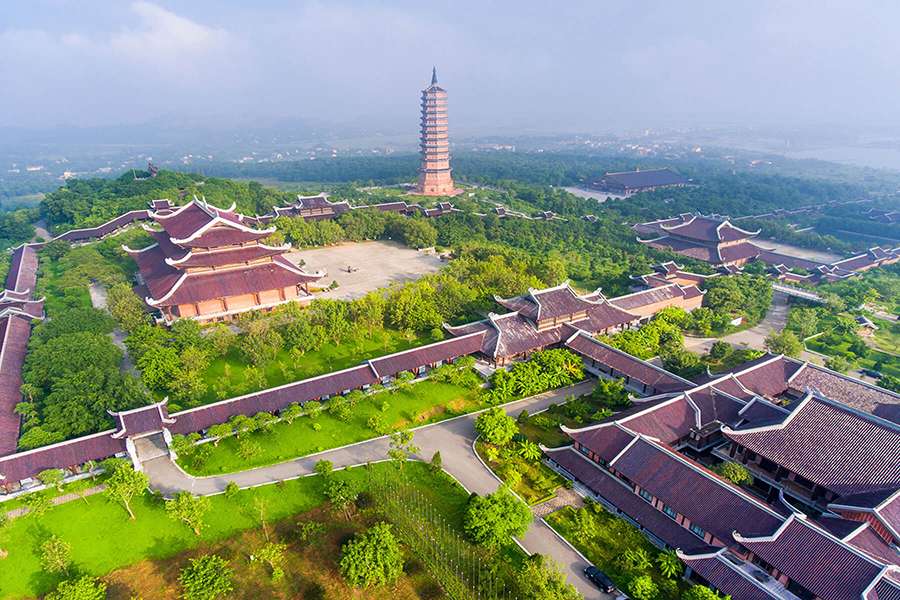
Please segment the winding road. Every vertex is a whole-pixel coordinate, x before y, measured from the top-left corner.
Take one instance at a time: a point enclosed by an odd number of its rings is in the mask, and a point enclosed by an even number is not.
[[[153,488],[168,496],[182,490],[198,495],[210,495],[223,492],[228,483],[233,482],[242,488],[264,485],[312,474],[315,463],[321,460],[329,460],[338,468],[385,460],[390,442],[385,436],[273,465],[219,476],[193,477],[187,474],[166,456],[146,460],[143,465]],[[474,453],[473,446],[476,435],[474,427],[477,412],[414,429],[414,442],[420,449],[417,458],[428,461],[436,450],[441,452],[443,468],[469,491],[482,495],[494,492],[501,483]],[[560,565],[568,580],[588,599],[603,599],[612,597],[601,592],[583,577],[583,569],[589,564],[578,553],[560,539],[539,517],[535,517],[530,528],[519,541],[528,552],[549,556]],[[573,386],[544,393],[504,405],[505,411],[515,417],[525,408],[532,414],[564,400],[567,396],[585,394],[593,389],[593,381],[586,381]]]

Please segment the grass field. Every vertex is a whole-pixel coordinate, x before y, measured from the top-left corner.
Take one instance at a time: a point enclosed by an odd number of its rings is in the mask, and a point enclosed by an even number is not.
[[[168,518],[161,499],[146,494],[133,503],[137,519],[131,522],[121,505],[109,502],[100,494],[52,508],[40,518],[26,517],[13,520],[0,534],[0,546],[10,554],[0,562],[0,598],[32,597],[46,593],[58,584],[60,577],[47,572],[41,567],[39,546],[53,534],[70,544],[74,571],[98,576],[145,559],[158,560],[173,556],[187,550],[219,541],[260,525],[259,516],[253,509],[254,500],[259,499],[265,502],[268,521],[273,522],[310,510],[323,502],[321,477],[314,476],[244,491],[229,499],[223,495],[211,497],[211,507],[205,518],[206,525],[200,537],[196,536],[185,526]],[[460,486],[444,475],[434,476],[423,463],[409,463],[404,470],[453,527],[460,529],[467,495]],[[337,473],[363,487],[369,475],[365,468]],[[387,462],[371,466],[374,473],[395,467]]]
[[[437,341],[427,333],[418,334],[410,338],[396,330],[385,329],[376,333],[340,344],[326,343],[318,350],[305,353],[298,362],[292,361],[288,349],[281,349],[275,359],[260,367],[265,379],[265,386],[255,385],[247,380],[246,372],[249,365],[237,348],[231,349],[227,354],[212,361],[203,374],[203,380],[207,387],[207,392],[189,405],[196,406],[247,393],[339,370],[360,364],[364,358],[381,356]],[[216,394],[216,388],[226,392],[224,396]],[[228,387],[222,387],[222,382],[228,382]]]
[[[900,323],[876,318],[870,316],[871,319],[879,328],[871,338],[875,346],[884,351],[896,354],[900,354]]]
[[[352,411],[352,418],[345,423],[325,412],[314,418],[303,417],[290,424],[278,423],[271,432],[256,432],[247,437],[260,445],[261,452],[247,461],[237,454],[238,440],[232,437],[222,440],[202,466],[198,467],[182,464],[183,468],[196,475],[212,475],[276,463],[320,451],[379,436],[366,424],[371,416],[380,415],[386,424],[396,429],[406,428],[434,422],[479,408],[478,391],[427,380],[413,385],[406,391],[389,390],[366,396]]]

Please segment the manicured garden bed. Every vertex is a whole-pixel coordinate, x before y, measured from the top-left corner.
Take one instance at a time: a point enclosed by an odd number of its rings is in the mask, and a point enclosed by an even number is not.
[[[110,502],[101,494],[70,502],[50,509],[38,520],[31,517],[16,519],[0,532],[0,547],[8,551],[8,556],[0,562],[0,598],[18,598],[42,595],[56,586],[60,579],[41,567],[39,546],[53,534],[70,544],[73,566],[80,573],[100,575],[145,559],[164,559],[189,549],[223,540],[260,524],[259,513],[254,510],[254,501],[259,498],[265,502],[267,521],[274,522],[312,509],[323,502],[321,477],[314,476],[244,491],[231,498],[221,495],[212,497],[210,510],[205,515],[205,527],[200,536],[196,536],[185,526],[169,518],[160,499],[147,493],[132,504],[137,519],[131,522],[121,505]],[[404,468],[411,481],[444,517],[449,524],[459,530],[467,495],[460,486],[443,475],[434,475],[422,463],[408,463]],[[370,475],[364,467],[335,474],[350,479],[362,488]],[[396,468],[387,462],[371,466],[374,472]]]
[[[543,464],[540,460],[530,461],[516,455],[514,448],[498,449],[500,453],[494,460],[489,460],[491,445],[479,440],[476,444],[476,450],[481,457],[495,474],[503,480],[517,494],[529,505],[537,505],[554,497],[557,489],[566,482],[563,478]],[[511,470],[519,474],[510,481],[509,475]]]
[[[619,589],[626,590],[629,582],[637,576],[649,575],[659,587],[659,598],[679,598],[679,591],[688,586],[681,579],[664,577],[658,567],[659,556],[665,554],[652,544],[636,527],[607,511],[600,504],[578,508],[566,507],[547,516],[545,521],[574,546],[602,571],[610,577]],[[633,556],[636,550],[650,560],[648,565],[636,566],[628,562],[628,557]]]
[[[182,463],[183,468],[196,475],[211,475],[247,469],[279,462],[375,437],[380,435],[369,427],[368,420],[377,414],[392,429],[408,428],[439,421],[449,417],[468,412],[480,407],[478,391],[446,383],[427,380],[410,386],[407,390],[392,389],[368,395],[353,408],[351,419],[343,422],[327,412],[323,412],[314,418],[302,417],[290,424],[283,422],[276,424],[271,432],[249,433],[246,438],[259,445],[259,453],[247,460],[238,455],[239,441],[234,437],[224,438],[200,467]]]

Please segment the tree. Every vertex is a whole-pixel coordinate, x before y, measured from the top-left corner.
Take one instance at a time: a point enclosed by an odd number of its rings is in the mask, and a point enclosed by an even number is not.
[[[753,476],[746,467],[738,463],[727,461],[717,466],[715,470],[721,477],[737,485],[749,483],[753,480]]]
[[[442,471],[442,457],[440,451],[435,451],[431,459],[429,464],[429,468],[433,473],[437,473]]]
[[[558,565],[540,554],[534,554],[526,560],[524,565],[519,569],[516,579],[519,595],[522,600],[578,600],[582,597],[572,584],[568,584]]]
[[[62,491],[62,485],[65,475],[64,471],[60,469],[48,469],[38,473],[37,478],[45,485],[49,487],[53,487],[58,491]]]
[[[46,600],[105,600],[107,596],[106,592],[107,588],[106,583],[91,576],[83,576],[74,580],[62,581],[54,592],[52,592],[46,596]]]
[[[525,440],[519,443],[518,453],[520,457],[529,462],[539,462],[543,454],[538,444],[529,440]]]
[[[229,481],[224,490],[224,494],[226,498],[231,499],[235,498],[240,492],[240,488],[237,483],[233,481]]]
[[[401,430],[391,434],[390,439],[390,446],[388,451],[388,455],[395,463],[399,467],[403,466],[410,456],[419,452],[419,447],[413,443],[414,437],[413,431],[405,430]]]
[[[793,308],[789,311],[786,327],[796,333],[801,339],[809,337],[817,332],[819,320],[818,311],[813,308],[801,308]]]
[[[765,348],[770,352],[774,354],[782,354],[793,357],[799,356],[803,350],[803,344],[793,332],[785,330],[780,333],[776,332],[770,333],[766,338],[764,344]]]
[[[279,417],[285,422],[290,425],[298,418],[303,415],[303,409],[300,404],[295,402],[290,404],[279,412]]]
[[[649,575],[641,575],[631,580],[626,587],[627,592],[632,600],[654,600],[658,597],[659,591],[658,587]]]
[[[52,505],[51,499],[47,496],[39,492],[28,494],[23,498],[23,502],[28,509],[28,516],[39,517],[46,513]]]
[[[666,369],[682,377],[689,378],[695,377],[704,372],[704,365],[698,355],[683,348],[668,348],[661,353],[662,364]]]
[[[283,564],[285,559],[285,553],[287,548],[286,544],[272,542],[268,542],[253,555],[254,558],[268,565],[271,571],[271,578],[273,582],[279,582],[284,576]]]
[[[226,595],[233,591],[233,585],[232,581],[233,571],[226,560],[216,555],[206,555],[190,560],[189,565],[182,569],[179,576],[179,582],[183,591],[183,597],[187,600],[212,600]]]
[[[723,597],[718,593],[706,586],[700,585],[694,585],[682,593],[681,600],[722,600]],[[724,598],[731,598],[728,596]]]
[[[131,506],[131,502],[134,497],[142,495],[148,488],[149,482],[147,475],[145,473],[136,471],[127,465],[120,465],[112,474],[106,482],[106,489],[104,493],[106,497],[114,501],[121,502],[132,520],[136,518]]]
[[[210,426],[207,431],[208,437],[213,438],[213,445],[217,447],[222,438],[229,436],[233,433],[233,427],[228,423],[218,423]]]
[[[309,401],[303,404],[303,408],[312,420],[322,413],[323,408],[321,403],[317,401]]]
[[[624,380],[620,378],[611,379],[600,377],[591,395],[594,400],[611,409],[627,408],[631,403],[627,389],[626,389]]]
[[[633,573],[638,573],[646,571],[651,568],[652,564],[649,553],[642,548],[631,548],[623,553],[620,558],[621,563],[626,570]]]
[[[709,356],[715,360],[719,360],[723,359],[731,353],[732,349],[730,344],[722,340],[716,340],[712,345],[709,351]]]
[[[366,587],[391,584],[401,576],[403,567],[403,559],[399,544],[393,533],[391,524],[379,523],[362,533],[356,535],[341,547],[340,571],[349,584],[355,587]]]
[[[396,375],[393,384],[395,388],[399,391],[408,391],[411,386],[411,382],[415,379],[415,375],[409,371],[402,371]]]
[[[598,527],[597,522],[591,512],[587,508],[583,508],[576,511],[574,515],[574,526],[580,537],[586,539],[590,539],[598,533]]]
[[[333,463],[325,459],[320,459],[315,463],[314,468],[314,472],[326,478],[332,473],[333,469]]]
[[[43,567],[48,571],[55,573],[62,573],[68,576],[68,571],[71,564],[71,546],[67,543],[57,536],[53,535],[41,544],[41,562]]]
[[[492,494],[485,496],[475,496],[471,498],[467,506],[464,519],[464,529],[471,539],[478,544],[493,548],[499,547],[508,542],[510,537],[523,534],[526,530],[532,519],[531,511],[523,502],[514,496],[503,486],[502,488]]]
[[[685,570],[685,566],[678,557],[677,554],[671,551],[666,551],[658,554],[656,558],[656,562],[661,574],[666,578],[673,579],[680,575]]]
[[[325,495],[334,510],[343,511],[348,521],[350,520],[350,508],[358,496],[358,492],[354,488],[348,481],[336,477],[327,479],[325,487]]]
[[[125,332],[131,332],[147,324],[149,320],[144,303],[134,292],[130,284],[120,283],[110,287],[107,294],[107,308]]]
[[[844,357],[839,355],[837,356],[833,356],[828,358],[825,363],[825,367],[834,371],[841,373],[846,373],[851,367],[851,362]]]
[[[476,419],[475,428],[477,432],[487,442],[499,446],[503,446],[509,443],[517,432],[518,434],[518,428],[514,419],[506,414],[501,407],[494,407],[480,414]]]
[[[210,503],[208,497],[194,496],[185,490],[175,495],[172,499],[166,500],[165,504],[166,510],[170,517],[174,520],[182,522],[192,529],[195,535],[199,536],[204,525],[204,517],[209,508]]]

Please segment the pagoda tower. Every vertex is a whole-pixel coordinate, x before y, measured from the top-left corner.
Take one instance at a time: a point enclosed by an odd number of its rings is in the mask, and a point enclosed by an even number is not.
[[[431,84],[421,92],[421,118],[420,143],[421,165],[419,171],[419,179],[414,193],[430,196],[448,196],[458,194],[461,190],[455,190],[451,174],[448,133],[447,106],[447,92],[437,84],[436,68],[433,68]]]

